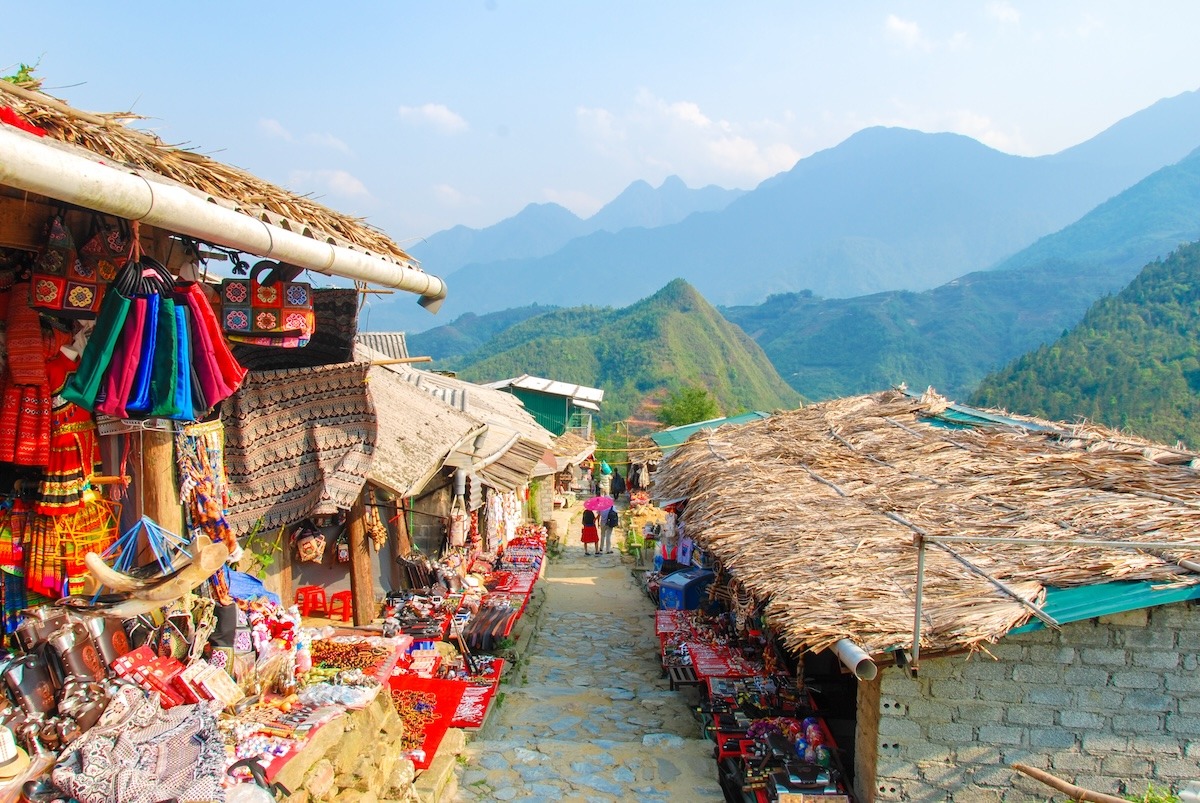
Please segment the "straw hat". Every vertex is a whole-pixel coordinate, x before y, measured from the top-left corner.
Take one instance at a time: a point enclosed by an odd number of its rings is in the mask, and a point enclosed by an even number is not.
[[[30,759],[26,751],[16,745],[12,731],[6,727],[0,727],[0,780],[6,780],[14,778],[24,772],[30,766]]]

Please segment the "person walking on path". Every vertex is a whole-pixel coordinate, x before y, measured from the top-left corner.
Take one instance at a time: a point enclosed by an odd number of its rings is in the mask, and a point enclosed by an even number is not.
[[[603,551],[608,554],[612,554],[612,536],[614,528],[619,524],[619,515],[615,506],[605,511],[601,530],[600,542],[597,547],[597,552]]]
[[[611,495],[615,502],[619,500],[621,495],[626,491],[626,483],[621,474],[619,469],[615,469],[613,473],[611,484]]]
[[[589,550],[589,546],[594,544],[597,545],[595,554],[599,554],[599,538],[596,525],[596,513],[591,510],[585,509],[582,516],[582,525],[581,540],[583,544],[585,554],[592,554]]]

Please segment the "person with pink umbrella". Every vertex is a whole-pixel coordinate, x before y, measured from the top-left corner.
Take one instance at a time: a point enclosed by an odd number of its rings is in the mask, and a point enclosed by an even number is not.
[[[592,509],[585,507],[582,518],[582,526],[581,539],[584,547],[585,555],[594,554],[589,550],[589,546],[595,544],[596,548],[595,554],[599,554],[599,538],[596,523],[596,513]]]
[[[589,545],[596,544],[595,554],[599,555],[600,549],[599,545],[598,518],[597,514],[607,510],[615,505],[612,498],[607,496],[595,496],[584,501],[584,508],[581,539],[584,545],[585,554],[594,554],[589,551]]]

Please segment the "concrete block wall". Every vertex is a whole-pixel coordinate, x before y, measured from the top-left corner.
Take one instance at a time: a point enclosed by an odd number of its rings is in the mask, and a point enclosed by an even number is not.
[[[1005,638],[989,648],[996,661],[984,654],[923,659],[915,681],[893,666],[880,672],[878,758],[872,792],[878,801],[1047,801],[1052,790],[1010,769],[1014,761],[1037,767],[1084,787],[1112,794],[1142,793],[1149,784],[1176,789],[1185,781],[1200,779],[1200,606],[1182,603],[1068,624],[1059,632],[1044,629]]]

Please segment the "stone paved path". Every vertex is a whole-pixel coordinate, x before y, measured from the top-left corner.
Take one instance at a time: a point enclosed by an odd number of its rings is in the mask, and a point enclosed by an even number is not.
[[[468,764],[459,770],[457,801],[697,801],[722,801],[710,741],[701,738],[691,707],[696,704],[695,690],[671,692],[660,673],[652,603],[633,581],[628,561],[617,554],[585,557],[579,544],[577,517],[564,556],[549,563],[542,583],[547,595],[540,622],[515,678],[499,687],[505,698],[478,737],[468,745]]]

